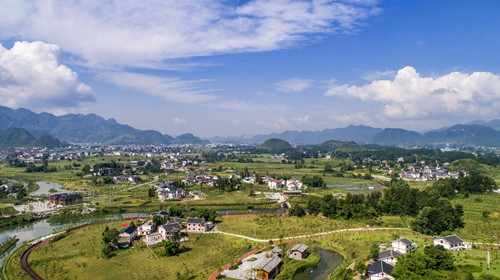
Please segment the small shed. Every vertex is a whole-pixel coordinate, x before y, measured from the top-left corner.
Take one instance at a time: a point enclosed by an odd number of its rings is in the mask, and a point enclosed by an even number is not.
[[[290,254],[289,257],[294,259],[301,260],[307,257],[307,255],[306,251],[308,247],[307,245],[303,244],[297,244],[290,250]]]
[[[281,250],[278,246],[275,246],[272,251],[273,256],[276,257],[281,257],[282,252],[282,248]]]

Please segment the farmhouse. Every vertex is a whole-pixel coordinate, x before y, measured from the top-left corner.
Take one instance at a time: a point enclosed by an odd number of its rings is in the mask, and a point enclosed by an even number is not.
[[[455,235],[448,235],[450,236],[440,237],[434,238],[434,245],[440,245],[444,247],[445,249],[453,251],[461,250],[465,249],[466,250],[471,250],[472,246],[470,242],[464,242],[462,239]]]
[[[392,250],[384,250],[386,251],[379,252],[379,260],[386,262],[392,265],[396,265],[397,261],[398,261],[397,257],[402,257],[402,253]]]
[[[160,226],[159,227],[158,233],[160,233],[162,237],[163,240],[166,240],[171,238],[174,232],[179,232],[182,230],[182,226],[179,224],[175,223],[169,224],[171,223]]]
[[[137,235],[139,236],[144,235],[148,235],[155,231],[155,225],[151,222],[153,221],[148,221],[137,228]]]
[[[121,230],[120,230],[118,243],[119,247],[124,248],[129,247],[131,243],[135,238],[136,234],[136,229],[132,227],[129,226],[125,228]]]
[[[369,279],[372,280],[378,280],[387,279],[392,280],[396,278],[391,275],[393,267],[391,264],[381,261],[377,261],[377,262],[370,264],[369,263],[368,269]]]
[[[290,250],[290,254],[289,257],[295,259],[300,260],[304,259],[307,255],[306,251],[308,247],[307,245],[303,244],[297,244]]]
[[[392,241],[392,246],[394,251],[401,252],[399,253],[405,254],[409,252],[418,246],[418,244],[410,241],[409,239],[403,237],[396,240]]]
[[[205,232],[207,231],[207,227],[206,222],[204,218],[188,218],[186,223],[187,225],[187,232]]]
[[[281,265],[281,259],[278,257],[274,257],[272,258],[267,258],[262,261],[257,267],[258,267],[257,272],[257,279],[262,279],[267,280],[272,278],[279,273],[280,263]]]

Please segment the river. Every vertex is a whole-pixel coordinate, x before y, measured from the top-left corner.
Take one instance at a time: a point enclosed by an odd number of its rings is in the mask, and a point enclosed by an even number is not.
[[[17,245],[0,256],[0,268],[4,260],[12,250],[22,245],[23,242],[33,240],[46,235],[69,228],[97,221],[108,220],[142,216],[140,217],[149,216],[149,213],[122,213],[120,214],[115,214],[111,216],[98,218],[83,219],[78,221],[71,221],[51,224],[46,220],[42,220],[31,224],[8,229],[0,229],[0,243],[6,240],[10,237],[16,236],[19,240],[16,244]]]
[[[317,249],[312,251],[312,252],[320,254],[321,258],[320,263],[315,267],[308,267],[303,271],[295,274],[293,278],[295,280],[306,280],[310,279],[315,280],[327,280],[330,274],[341,264],[343,260],[343,256],[336,252],[330,250],[322,249]]]

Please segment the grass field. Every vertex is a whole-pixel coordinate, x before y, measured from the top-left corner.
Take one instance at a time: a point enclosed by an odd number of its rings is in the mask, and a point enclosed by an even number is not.
[[[151,249],[145,246],[142,240],[135,241],[134,248],[119,250],[116,256],[105,260],[101,256],[101,234],[104,229],[105,225],[96,225],[75,231],[68,236],[56,242],[38,248],[30,255],[29,262],[30,266],[45,279],[120,279],[125,278],[140,279],[180,279],[183,275],[188,277],[184,279],[205,279],[215,270],[249,251],[248,245],[257,245],[247,240],[212,234],[190,234],[189,241],[181,243],[187,250],[177,256],[165,257],[159,257],[153,253],[163,250],[160,245]],[[109,227],[119,227],[119,223],[111,223]],[[190,274],[194,278],[189,278]]]

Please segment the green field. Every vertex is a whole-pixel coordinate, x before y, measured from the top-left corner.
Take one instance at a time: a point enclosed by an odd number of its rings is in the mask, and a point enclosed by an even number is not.
[[[38,248],[29,256],[29,265],[45,279],[119,279],[124,278],[141,279],[178,279],[182,276],[194,276],[186,279],[205,279],[214,271],[220,267],[246,253],[249,245],[258,245],[247,240],[214,234],[189,234],[189,242],[182,242],[185,251],[177,256],[165,257],[160,257],[153,253],[164,250],[160,245],[149,249],[141,239],[134,242],[134,248],[119,250],[116,256],[105,260],[101,256],[101,234],[104,229],[105,225],[95,225],[74,232],[59,241]],[[109,227],[119,227],[119,223],[110,223]],[[12,276],[20,272],[13,270]]]

